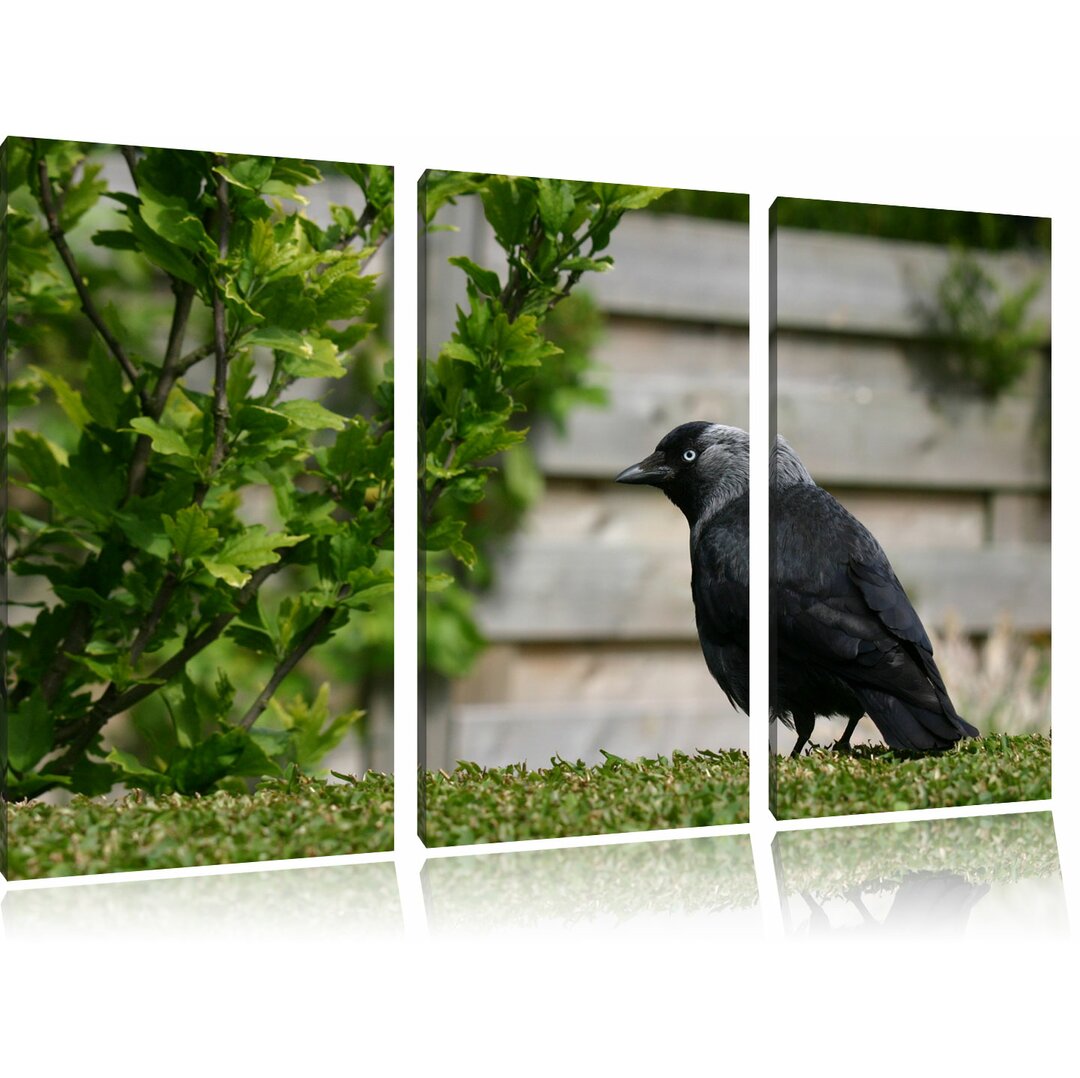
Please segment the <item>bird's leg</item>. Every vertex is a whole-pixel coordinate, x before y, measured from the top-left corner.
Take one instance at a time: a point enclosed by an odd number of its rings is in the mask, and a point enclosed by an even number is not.
[[[833,749],[839,751],[851,751],[851,746],[850,741],[856,727],[862,716],[858,716],[850,719],[844,732],[840,739],[834,744]]]
[[[793,716],[793,720],[798,739],[791,755],[793,758],[799,756],[813,732],[816,720],[816,716],[812,714],[809,716]]]

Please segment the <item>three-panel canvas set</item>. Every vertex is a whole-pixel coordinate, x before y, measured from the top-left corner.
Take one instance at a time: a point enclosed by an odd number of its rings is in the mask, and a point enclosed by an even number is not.
[[[419,178],[416,205],[395,205],[391,166],[9,138],[2,147],[5,406],[3,868],[8,880],[392,851],[394,782],[418,783],[420,838],[431,847],[749,823],[750,767],[768,766],[770,810],[777,821],[1050,799],[1050,220],[989,213],[780,198],[766,208],[739,194],[432,169]],[[750,214],[770,214],[769,428],[750,424]],[[420,573],[418,714],[393,702],[395,575]],[[768,574],[768,707],[754,698],[754,720],[771,722],[768,760],[750,760],[750,574]],[[418,357],[394,355],[394,266],[394,247],[419,235]],[[782,835],[780,880],[796,895],[825,855],[805,830]],[[417,560],[395,558],[396,499],[417,500]],[[401,431],[393,371],[417,362],[419,391]],[[418,724],[419,760],[393,760],[394,723]],[[396,474],[394,445],[417,438],[419,475]],[[769,482],[750,483],[751,444],[768,447]],[[929,867],[939,845],[970,842],[961,832],[918,847]],[[768,536],[751,538],[750,515],[768,503]]]

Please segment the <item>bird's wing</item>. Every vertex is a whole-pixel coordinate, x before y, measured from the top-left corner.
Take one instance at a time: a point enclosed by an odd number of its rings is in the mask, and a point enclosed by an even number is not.
[[[748,539],[747,502],[745,498],[718,516],[692,540],[691,556],[692,572],[692,590],[700,635],[719,645],[734,643],[745,646],[748,635],[749,603]]]
[[[795,512],[783,515],[786,533],[774,575],[777,627],[785,651],[803,655],[852,684],[894,695],[917,707],[936,709],[944,687],[932,657],[932,648],[924,628],[879,545],[864,526],[819,488],[809,488]]]
[[[692,572],[692,589],[699,640],[709,669],[733,705],[749,713],[748,629],[749,625],[747,499],[742,502],[710,521],[708,526],[692,536],[691,556]]]

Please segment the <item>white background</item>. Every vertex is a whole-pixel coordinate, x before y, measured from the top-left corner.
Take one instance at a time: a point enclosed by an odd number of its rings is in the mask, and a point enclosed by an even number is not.
[[[1078,831],[1073,651],[1075,457],[1071,424],[1076,385],[1078,220],[1075,33],[1063,5],[775,4],[734,12],[703,4],[488,3],[371,10],[371,5],[225,5],[19,5],[4,12],[0,133],[390,163],[398,168],[397,245],[398,471],[404,491],[415,468],[411,413],[415,390],[415,249],[405,238],[416,179],[429,166],[751,192],[753,428],[766,430],[767,208],[777,194],[1052,216],[1053,222],[1054,356],[1054,806],[1065,882],[1075,905]],[[123,937],[0,942],[0,1057],[11,1074],[318,1073],[386,1068],[391,1073],[688,1073],[756,1070],[843,1074],[873,1072],[1058,1073],[1069,1069],[1078,952],[1072,939],[829,947],[787,943],[766,908],[766,940],[683,934],[434,938],[426,930],[418,875],[422,851],[406,840],[396,862],[404,901],[405,933],[380,944],[246,931],[211,938]],[[398,509],[398,773],[411,771],[415,685],[412,499],[402,496]],[[407,837],[416,808],[411,783],[400,781],[397,833]],[[763,867],[770,831],[754,827],[755,854]],[[754,588],[755,625],[764,627],[764,582]],[[764,667],[754,668],[756,700],[764,702]],[[757,775],[752,795],[759,820],[765,792]],[[763,483],[766,462],[758,449],[752,481]],[[754,534],[765,536],[760,498]]]

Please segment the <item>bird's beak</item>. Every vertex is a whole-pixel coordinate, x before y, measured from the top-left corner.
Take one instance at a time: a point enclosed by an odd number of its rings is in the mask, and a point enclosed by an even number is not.
[[[638,463],[630,466],[615,477],[615,481],[620,483],[653,485],[660,486],[671,477],[671,471],[665,462],[662,454],[657,452]]]

